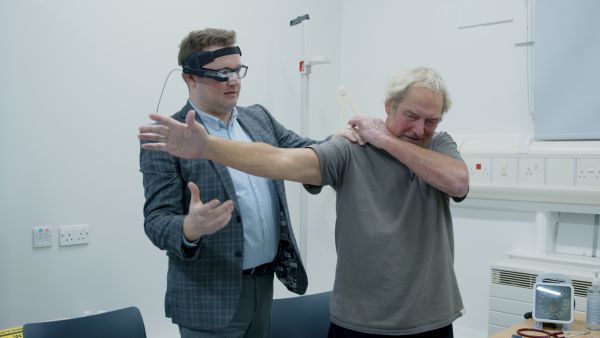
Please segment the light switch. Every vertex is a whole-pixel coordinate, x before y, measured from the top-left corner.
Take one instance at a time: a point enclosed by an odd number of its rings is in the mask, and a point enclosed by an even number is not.
[[[51,247],[52,245],[52,234],[51,227],[47,226],[42,226],[38,227],[34,227],[33,230],[33,248],[47,247]]]

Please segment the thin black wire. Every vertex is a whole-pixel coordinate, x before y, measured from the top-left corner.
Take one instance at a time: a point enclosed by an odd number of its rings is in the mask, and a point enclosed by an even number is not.
[[[162,88],[159,99],[158,100],[156,111],[155,113],[158,114],[158,112],[161,100],[168,80],[171,74],[175,71],[181,71],[181,69],[175,68],[177,69],[172,69],[168,74],[166,78],[162,87]]]

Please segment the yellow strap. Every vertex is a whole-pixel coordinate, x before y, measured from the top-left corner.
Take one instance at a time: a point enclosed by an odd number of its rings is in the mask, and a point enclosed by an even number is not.
[[[17,327],[12,327],[4,329],[0,329],[0,338],[21,338],[25,337],[23,335],[22,326],[15,326]]]

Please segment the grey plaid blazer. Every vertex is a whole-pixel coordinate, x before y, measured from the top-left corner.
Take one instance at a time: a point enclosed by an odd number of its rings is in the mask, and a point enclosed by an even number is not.
[[[144,226],[146,234],[156,247],[167,252],[168,260],[167,288],[165,298],[165,313],[176,324],[193,329],[216,329],[226,326],[232,318],[237,307],[241,289],[243,245],[243,227],[233,183],[226,167],[205,159],[189,160],[177,158],[163,152],[146,151],[142,149],[140,155],[140,164],[146,201],[144,205]],[[190,257],[182,250],[182,225],[184,216],[188,213],[190,194],[187,181],[194,181],[200,189],[201,199],[204,203],[216,198],[221,201],[231,199],[236,206],[229,224],[215,234],[203,237],[197,250]],[[280,203],[281,236],[277,255],[272,265],[278,278],[292,292],[303,294],[306,290],[308,281],[291,227],[283,181],[274,181]],[[239,123],[254,141],[261,142],[284,148],[302,147],[315,142],[309,139],[303,138],[279,124],[263,106],[255,105],[248,107],[237,107]],[[171,117],[183,123],[186,113],[193,108],[188,104]]]

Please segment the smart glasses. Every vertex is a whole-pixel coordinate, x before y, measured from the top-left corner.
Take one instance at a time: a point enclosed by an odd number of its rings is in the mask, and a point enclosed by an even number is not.
[[[244,65],[241,65],[234,69],[226,68],[216,70],[208,69],[202,67],[198,69],[194,69],[191,73],[198,76],[203,77],[209,78],[219,82],[224,82],[232,80],[241,79],[245,77],[247,72],[248,67]]]
[[[242,55],[241,50],[237,45],[233,47],[226,47],[211,51],[199,51],[191,53],[186,59],[182,66],[183,73],[209,78],[219,82],[224,82],[237,79],[242,79],[246,74],[248,66],[241,65],[235,69],[226,68],[215,70],[203,68],[203,66],[212,62],[217,58],[228,55],[237,54],[241,56]]]

